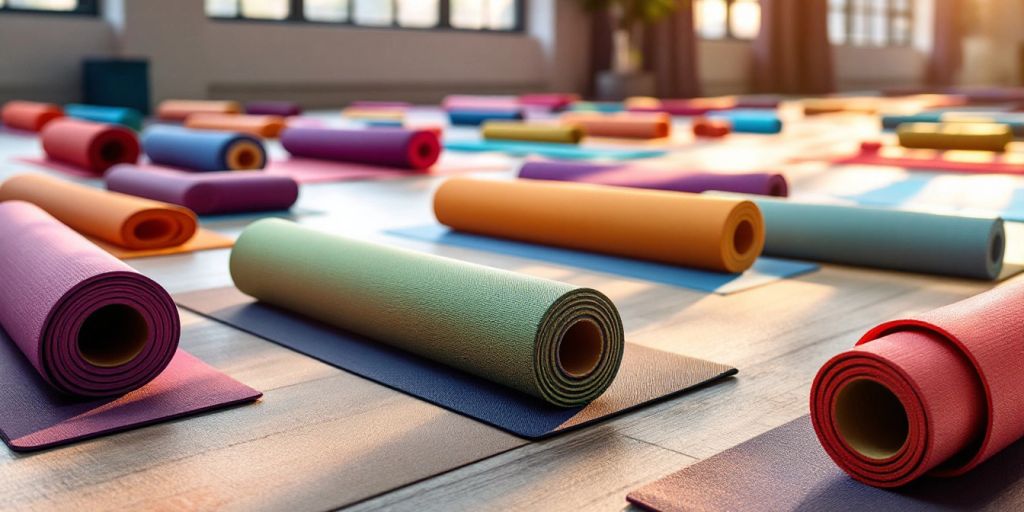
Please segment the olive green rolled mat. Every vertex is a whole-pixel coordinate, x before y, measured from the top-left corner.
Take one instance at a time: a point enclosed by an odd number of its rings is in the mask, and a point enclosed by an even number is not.
[[[538,438],[596,421],[735,373],[731,367],[624,343],[622,325],[614,305],[599,291],[455,260],[332,235],[275,218],[256,222],[242,233],[230,257],[230,272],[237,288],[207,290],[176,296],[179,305],[419,398],[527,438]]]

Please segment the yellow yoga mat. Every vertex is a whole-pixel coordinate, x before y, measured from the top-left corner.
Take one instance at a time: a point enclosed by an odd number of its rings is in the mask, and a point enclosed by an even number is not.
[[[760,210],[748,200],[716,198],[694,194],[534,180],[501,181],[464,178],[454,178],[443,183],[434,196],[434,210],[439,222],[456,230],[496,237],[732,273],[742,272],[752,266],[764,246],[764,225]]]
[[[903,123],[896,129],[900,145],[904,147],[911,148],[946,150],[974,150],[1004,152],[1006,148],[1013,140],[1014,136],[1010,126],[996,123]]]
[[[500,121],[489,121],[484,123],[482,130],[483,137],[487,139],[502,140],[512,140],[555,143],[567,143],[578,144],[583,137],[584,131],[579,125],[571,124],[558,125],[554,124],[525,123]]]

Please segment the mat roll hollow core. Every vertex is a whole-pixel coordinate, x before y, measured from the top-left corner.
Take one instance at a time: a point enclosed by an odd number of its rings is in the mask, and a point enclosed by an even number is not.
[[[346,129],[290,127],[285,129],[281,135],[281,143],[288,152],[298,157],[350,162],[373,165],[421,170],[427,169],[437,161],[441,152],[440,138],[437,132],[429,130],[412,130],[397,128],[379,128],[362,130]]]
[[[19,130],[38,132],[49,122],[65,116],[60,106],[55,104],[24,101],[10,101],[5,103],[0,113],[0,120],[7,127]]]
[[[266,152],[261,141],[253,136],[240,133],[195,130],[173,126],[152,126],[143,132],[141,139],[143,150],[154,164],[204,172],[230,170],[243,170],[262,169],[267,162]]]
[[[692,194],[534,180],[499,181],[464,178],[452,178],[443,183],[434,195],[434,211],[439,222],[459,231],[554,246],[595,252],[723,272],[738,273],[750,268],[760,253],[764,242],[764,228],[760,211],[753,203],[745,200],[714,198]]]
[[[83,169],[96,174],[101,174],[112,166],[121,163],[136,163],[141,152],[138,140],[134,132],[122,126],[69,118],[61,118],[50,122],[42,130],[40,136],[47,158]]]

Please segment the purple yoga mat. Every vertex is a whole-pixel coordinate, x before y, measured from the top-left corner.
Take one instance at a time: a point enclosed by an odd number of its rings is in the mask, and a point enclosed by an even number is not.
[[[220,171],[201,173],[184,172],[168,169],[130,165],[116,165],[105,174],[106,185],[109,190],[184,206],[201,215],[287,210],[297,201],[299,189],[297,182],[288,176],[273,175],[260,171]]]
[[[723,174],[677,171],[631,165],[616,165],[567,162],[527,162],[520,168],[519,177],[527,179],[566,181],[625,187],[697,193],[713,190],[729,192],[784,197],[788,195],[788,185],[782,174],[766,173]]]
[[[414,169],[426,169],[436,162],[441,152],[439,135],[435,131],[425,130],[410,130],[399,128],[349,129],[299,127],[288,127],[281,133],[280,140],[285,149],[294,156],[306,158],[362,163],[373,165]]]
[[[302,109],[296,102],[282,101],[254,101],[245,104],[245,108],[246,114],[253,115],[266,115],[289,116],[296,116],[302,114]]]
[[[169,363],[178,345],[181,321],[173,301],[162,287],[96,246],[37,207],[25,202],[11,201],[0,204],[0,297],[0,324],[44,379],[57,389],[72,395],[93,397],[118,395],[137,389],[155,378]]]

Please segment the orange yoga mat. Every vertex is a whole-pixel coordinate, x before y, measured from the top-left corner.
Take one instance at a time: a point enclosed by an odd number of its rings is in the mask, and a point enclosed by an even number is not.
[[[55,104],[20,101],[12,101],[5,103],[0,114],[0,118],[5,126],[15,129],[36,132],[40,131],[48,122],[64,116],[62,108]]]
[[[277,138],[286,125],[284,117],[273,115],[254,115],[207,113],[195,113],[188,116],[183,124],[188,128],[238,132],[266,138]]]
[[[580,126],[586,135],[601,137],[630,138],[651,139],[668,137],[671,133],[671,119],[669,115],[663,113],[637,114],[566,113],[561,116],[561,121],[567,124]]]
[[[200,231],[195,213],[186,208],[73,183],[44,175],[24,174],[11,177],[0,185],[0,201],[19,200],[33,203],[73,229],[90,238],[96,243],[116,256],[124,258],[173,253],[232,246],[232,240],[214,233]]]
[[[760,210],[748,200],[716,198],[693,194],[534,180],[499,181],[454,177],[443,183],[434,196],[434,209],[438,220],[453,229],[483,235],[732,273],[742,272],[752,265],[762,250],[764,242],[764,225]]]
[[[200,113],[239,114],[243,111],[241,103],[233,101],[191,100],[165,100],[159,104],[157,111],[157,117],[162,120],[183,121],[191,114]]]

